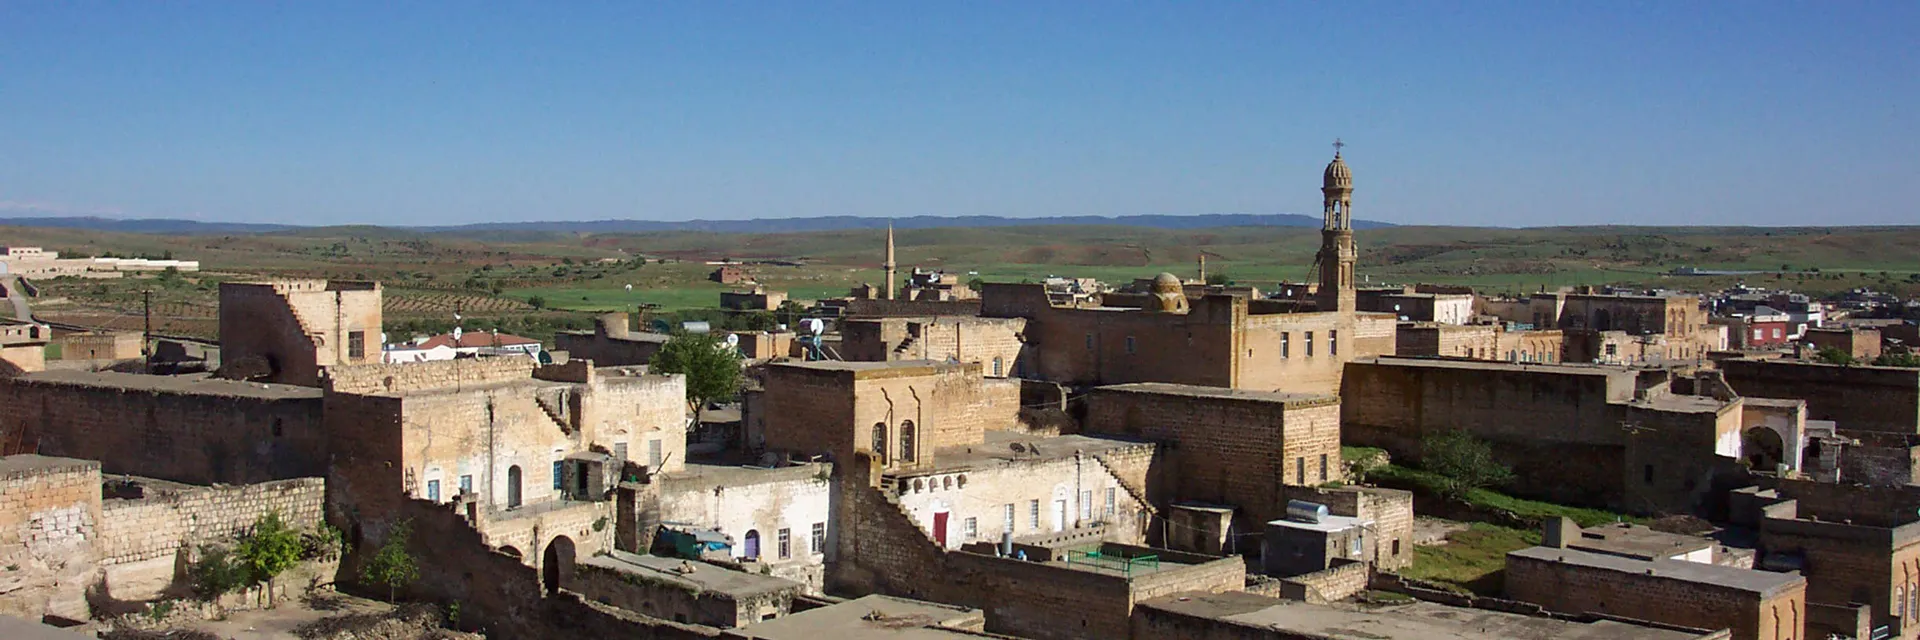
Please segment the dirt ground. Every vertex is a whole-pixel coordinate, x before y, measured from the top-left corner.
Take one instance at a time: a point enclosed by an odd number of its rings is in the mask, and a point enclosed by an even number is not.
[[[1447,537],[1450,533],[1467,529],[1469,524],[1438,518],[1417,516],[1414,522],[1412,540],[1412,544],[1419,546],[1435,546],[1447,544]]]
[[[469,640],[478,640],[484,636],[455,632],[441,627],[443,613],[430,605],[403,605],[396,607],[383,602],[329,592],[283,601],[276,608],[233,612],[221,620],[197,620],[172,624],[163,629],[122,630],[106,634],[107,640]]]

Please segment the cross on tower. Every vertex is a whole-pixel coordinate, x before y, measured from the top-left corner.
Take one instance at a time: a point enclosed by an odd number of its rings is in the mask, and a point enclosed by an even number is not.
[[[1339,157],[1341,154],[1341,149],[1346,146],[1342,140],[1336,137],[1336,141],[1332,144],[1336,151],[1336,157]]]

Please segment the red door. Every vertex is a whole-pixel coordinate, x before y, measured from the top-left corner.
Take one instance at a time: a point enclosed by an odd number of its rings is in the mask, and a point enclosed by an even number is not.
[[[934,536],[938,544],[944,549],[947,544],[947,531],[949,512],[938,512],[934,514],[934,522],[933,526]]]

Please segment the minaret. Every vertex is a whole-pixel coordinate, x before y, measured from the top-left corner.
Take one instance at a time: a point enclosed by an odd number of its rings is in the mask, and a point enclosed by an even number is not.
[[[1342,142],[1335,140],[1336,155],[1323,172],[1323,241],[1318,257],[1320,280],[1316,298],[1318,310],[1352,313],[1356,306],[1354,271],[1357,255],[1351,225],[1352,174],[1341,155]]]
[[[895,249],[893,230],[890,222],[887,228],[884,269],[885,283],[884,291],[885,299],[890,300],[895,299],[896,291],[896,272]]]

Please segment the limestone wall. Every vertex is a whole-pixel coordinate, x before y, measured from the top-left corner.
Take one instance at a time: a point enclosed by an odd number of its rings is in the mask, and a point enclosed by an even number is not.
[[[1611,570],[1509,555],[1505,573],[1505,592],[1513,599],[1538,604],[1549,610],[1574,615],[1595,614],[1637,618],[1661,623],[1708,629],[1731,628],[1737,640],[1794,640],[1803,638],[1807,593],[1804,581],[1765,595],[1707,582],[1687,580],[1653,571],[1644,573]]]
[[[31,455],[0,457],[0,614],[38,620],[45,614],[83,621],[90,615],[85,591],[96,581],[99,569],[101,512],[99,465],[92,461]]]
[[[328,459],[319,392],[311,389],[220,380],[191,380],[117,373],[47,372],[0,381],[0,429],[1,439],[32,443],[44,454],[99,460],[106,473],[138,475],[198,484],[225,483],[239,484],[324,475]]]
[[[168,483],[145,483],[143,497],[132,499],[107,499],[102,502],[103,517],[100,540],[108,594],[118,600],[145,600],[159,595],[175,580],[180,554],[206,544],[225,543],[246,532],[259,518],[276,511],[292,529],[313,530],[322,522],[325,497],[323,478],[301,478],[250,485],[185,486]]]
[[[1835,421],[1839,429],[1910,434],[1920,433],[1920,370],[1881,367],[1849,366],[1780,361],[1730,360],[1719,363],[1727,383],[1741,395],[1807,400],[1807,419]]]
[[[531,378],[538,363],[530,358],[494,357],[397,364],[374,364],[328,368],[325,385],[328,390],[341,393],[372,394],[402,394],[423,390],[472,387]]]

